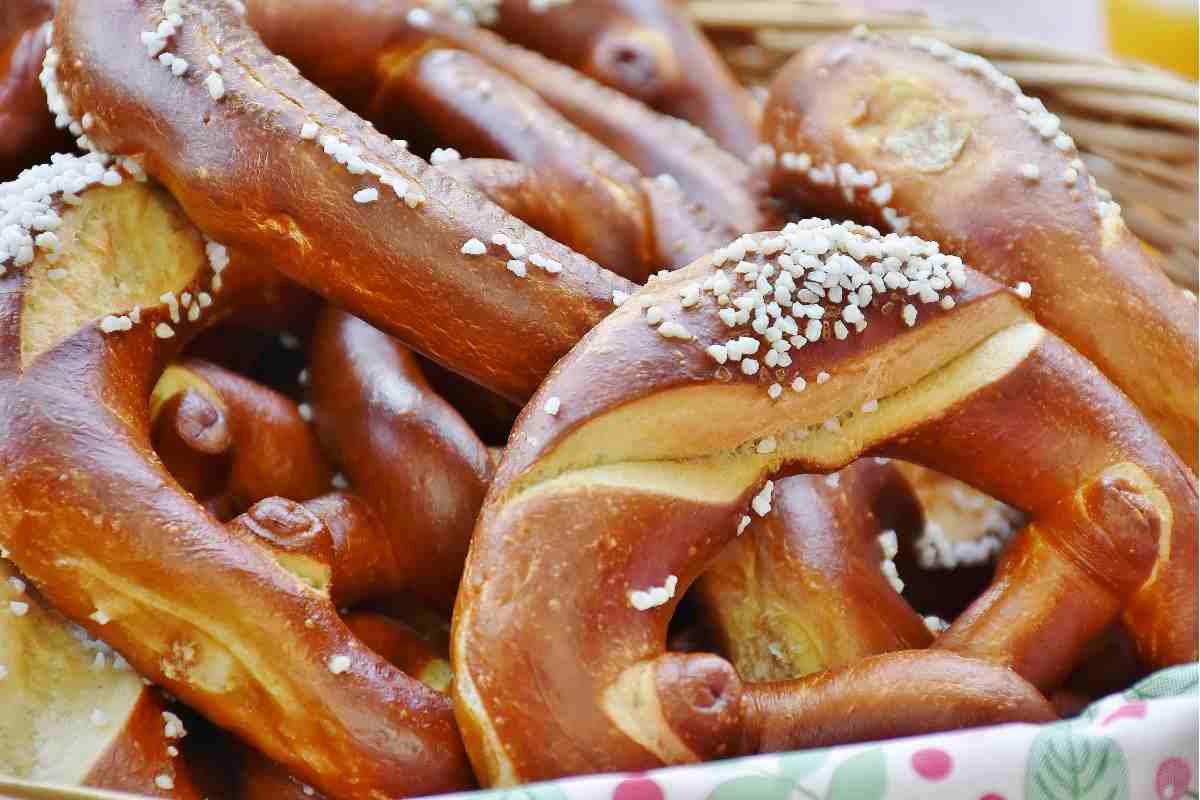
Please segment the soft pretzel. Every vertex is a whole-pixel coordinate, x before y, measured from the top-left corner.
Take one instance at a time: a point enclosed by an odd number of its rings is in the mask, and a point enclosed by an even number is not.
[[[770,511],[765,517],[750,516],[741,533],[714,560],[695,585],[701,602],[723,651],[744,680],[764,681],[794,678],[889,651],[927,647],[933,638],[923,620],[900,597],[898,575],[885,573],[900,541],[912,540],[921,522],[921,509],[895,467],[863,460],[829,476],[793,476],[777,482]]]
[[[438,691],[447,691],[450,679],[449,662],[434,653],[428,645],[410,628],[401,621],[385,615],[367,611],[356,611],[345,616],[346,624],[364,644],[390,661],[394,665]],[[292,776],[287,769],[249,748],[243,748],[236,800],[321,800],[322,795]]]
[[[325,493],[330,489],[333,473],[320,451],[316,437],[297,404],[280,393],[216,365],[194,359],[167,368],[151,395],[150,413],[153,447],[175,479],[202,501],[228,494],[228,507],[238,512],[265,498],[277,495],[301,502]]]
[[[747,159],[757,144],[758,107],[733,77],[714,49],[682,9],[670,0],[618,0],[614,2],[585,1],[564,3],[501,0],[492,26],[504,37],[570,65],[594,79],[667,114],[682,118],[700,127],[730,152]]]
[[[472,782],[446,697],[419,684],[361,645],[339,618],[327,592],[238,525],[223,528],[173,481],[150,449],[149,399],[158,375],[196,331],[217,321],[259,284],[257,271],[244,269],[217,243],[204,241],[164,191],[131,181],[106,157],[92,155],[82,159],[61,158],[5,187],[0,196],[7,210],[14,201],[49,238],[37,233],[35,253],[20,244],[0,281],[0,541],[54,607],[114,647],[142,674],[333,796],[352,798],[440,791],[467,786]],[[183,313],[195,303],[202,308],[198,321]],[[160,299],[169,293],[181,306],[177,323],[173,303]],[[121,184],[78,192],[101,181]]]
[[[1197,467],[1197,304],[1167,278],[1121,221],[1120,208],[1095,186],[1058,119],[985,60],[917,36],[908,43],[866,34],[829,39],[797,56],[775,77],[764,113],[763,132],[774,190],[802,197],[808,203],[937,240],[998,281],[1021,288],[1040,323],[1068,341],[1128,394],[1188,464]]]
[[[164,20],[161,3],[144,0],[118,9],[72,0],[61,4],[55,29],[54,103],[81,120],[86,113],[88,145],[139,159],[134,163],[166,185],[201,231],[256,263],[268,264],[493,390],[513,398],[526,398],[553,362],[612,307],[613,292],[631,293],[634,286],[532,229],[391,142],[306,81],[289,63],[270,54],[240,17],[225,3],[209,0],[190,3],[178,29],[164,41],[154,35]],[[505,270],[512,250],[490,243],[498,233],[524,248],[530,266],[524,279]],[[187,64],[179,77],[140,48],[143,32],[150,44]],[[112,42],[100,50],[88,43]],[[533,253],[544,267],[533,266]]]
[[[393,339],[351,315],[331,307],[321,313],[310,343],[310,388],[314,420],[321,437],[355,491],[373,508],[380,523],[380,548],[395,554],[398,584],[434,607],[448,609],[452,606],[473,526],[493,469],[486,448],[454,408],[432,391],[413,355]]]
[[[813,220],[774,233],[748,236],[649,286],[596,327],[555,368],[520,418],[477,524],[456,610],[452,644],[456,713],[480,782],[504,784],[576,772],[642,768],[764,748],[819,744],[880,734],[896,735],[1003,718],[1040,718],[1045,703],[1017,674],[1044,688],[1061,680],[1087,642],[1121,613],[1147,665],[1164,665],[1196,658],[1196,484],[1194,476],[1132,406],[1089,362],[1031,319],[1016,296],[921,240]],[[770,508],[774,474],[834,470],[864,453],[903,457],[963,478],[1033,517],[1001,564],[996,583],[936,641],[941,651],[892,653],[788,683],[743,684],[729,663],[714,656],[671,654],[662,648],[674,601],[733,537],[742,516]],[[973,658],[944,662],[944,649]],[[887,706],[877,717],[849,711]]]
[[[391,56],[397,62],[389,84],[440,140],[473,155],[509,159],[525,164],[550,185],[544,188],[571,205],[570,215],[595,228],[584,253],[639,284],[659,268],[683,266],[737,234],[735,230],[707,219],[707,212],[696,203],[689,203],[671,177],[647,184],[634,166],[571,124],[529,89],[494,67],[463,51],[427,50],[405,55],[395,47]],[[696,232],[674,241],[657,235],[663,223],[683,217],[693,220],[688,228]],[[675,192],[660,191],[652,204],[648,192],[661,185]]]
[[[158,691],[145,685],[118,654],[53,612],[8,562],[0,558],[0,701],[5,709],[0,718],[0,776],[65,785],[82,785],[185,800],[201,797],[192,781],[190,766],[176,746],[187,732],[177,716],[169,711]]]
[[[304,75],[388,132],[406,131],[413,123],[392,80],[393,73],[403,69],[402,58],[416,49],[462,49],[503,71],[534,91],[577,127],[620,155],[647,176],[671,175],[689,198],[702,203],[712,217],[740,232],[762,228],[762,214],[750,183],[751,173],[746,163],[722,148],[693,126],[656,112],[631,97],[602,86],[563,65],[511,43],[485,29],[457,23],[447,15],[429,11],[411,0],[356,2],[344,0],[255,0],[247,4],[249,20],[268,46],[297,65]]]
[[[68,149],[71,141],[64,134],[54,133],[53,118],[38,80],[47,45],[46,34],[56,4],[51,0],[8,0],[0,9],[0,128],[4,133],[0,146],[0,180],[9,180],[24,168],[46,159],[51,153]]]

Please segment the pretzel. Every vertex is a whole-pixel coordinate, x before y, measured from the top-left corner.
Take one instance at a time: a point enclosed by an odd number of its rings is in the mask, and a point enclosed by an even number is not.
[[[114,10],[72,0],[61,4],[55,29],[55,102],[80,119],[88,113],[87,145],[137,158],[135,165],[164,184],[205,234],[256,263],[272,265],[291,278],[498,393],[513,398],[526,398],[553,362],[612,307],[613,292],[632,293],[633,285],[540,234],[392,143],[307,82],[288,63],[272,56],[231,8],[215,0],[193,2],[166,50],[188,66],[179,77],[137,48],[142,32],[156,49],[162,5],[145,0]],[[543,261],[522,279],[505,270],[512,251],[490,243],[500,233]],[[130,47],[91,48],[93,41],[130,42]],[[546,310],[536,319],[524,312],[529,306]]]
[[[640,769],[737,753],[927,731],[987,721],[1045,718],[1049,709],[1027,682],[1046,688],[1061,680],[1087,642],[1120,614],[1147,665],[1160,666],[1196,658],[1196,479],[1097,368],[1033,320],[1017,297],[923,241],[812,219],[774,234],[747,236],[644,289],[584,337],[542,384],[513,433],[477,525],[456,609],[451,651],[457,716],[478,777],[487,786],[599,770]],[[792,682],[745,684],[723,658],[664,652],[666,625],[677,598],[734,536],[743,515],[765,513],[772,501],[772,475],[835,470],[863,453],[905,458],[961,478],[1030,514],[1032,521],[1010,548],[993,585],[936,641],[937,651],[889,653]],[[801,331],[788,307],[818,323]],[[558,730],[553,739],[530,732]]]
[[[742,679],[754,681],[784,680],[848,664],[864,657],[897,650],[927,647],[933,638],[921,617],[898,594],[902,587],[891,560],[899,541],[912,539],[921,521],[921,510],[896,468],[866,460],[826,477],[796,476],[777,482],[771,510],[765,517],[753,517],[696,582],[696,590],[721,646]]]
[[[617,153],[647,176],[671,175],[687,196],[703,204],[711,216],[738,231],[759,230],[763,220],[747,164],[722,148],[693,126],[656,112],[627,95],[607,89],[566,66],[519,47],[484,29],[455,23],[448,15],[431,12],[411,1],[361,3],[343,0],[254,0],[247,4],[247,18],[266,44],[298,66],[304,75],[388,132],[407,131],[412,121],[390,76],[403,67],[402,55],[420,49],[448,48],[465,50],[532,89],[571,123]]]
[[[448,50],[429,50],[406,54],[394,46],[388,55],[401,65],[392,70],[390,85],[439,138],[472,155],[510,159],[525,164],[552,184],[544,189],[563,198],[559,204],[568,202],[577,227],[589,219],[596,230],[586,240],[590,246],[583,252],[639,284],[662,266],[681,267],[729,239],[736,231],[712,221],[698,204],[689,204],[672,177],[647,183],[635,167],[570,123],[527,88],[466,52]],[[688,221],[677,240],[657,235],[665,222],[682,218]],[[656,202],[651,203],[649,193],[657,190]]]
[[[295,403],[279,393],[211,363],[191,360],[167,368],[150,397],[150,416],[154,449],[173,476],[193,495],[203,500],[228,495],[228,507],[238,512],[261,500],[276,495],[303,502],[329,490],[333,474],[321,453],[314,434]]]
[[[70,140],[63,134],[54,133],[53,118],[47,107],[45,96],[37,80],[46,50],[46,31],[55,6],[53,0],[8,0],[0,10],[0,130],[5,131],[0,146],[0,181],[14,177],[21,169],[44,160],[52,153],[68,149]]]
[[[396,562],[396,588],[401,586],[432,606],[448,610],[453,602],[472,529],[493,469],[486,448],[458,413],[431,390],[412,354],[388,336],[344,312],[328,307],[319,318],[310,345],[310,387],[315,425],[329,452],[334,453],[351,486],[368,502],[380,524],[377,548],[390,550]]]
[[[1060,130],[1058,119],[985,60],[917,36],[906,42],[864,34],[830,39],[796,57],[775,77],[764,113],[763,133],[773,188],[870,223],[888,225],[938,241],[998,281],[1023,289],[1038,320],[1088,357],[1135,402],[1194,471],[1197,457],[1197,305],[1166,277],[1123,223],[1119,208],[1088,176],[1070,136]]]
[[[128,178],[109,157],[92,155],[82,159],[61,158],[4,189],[3,199],[31,203],[33,225],[53,228],[51,237],[38,237],[31,261],[23,244],[7,262],[0,299],[0,542],[52,605],[118,650],[136,670],[332,796],[352,798],[448,790],[470,785],[471,777],[454,726],[448,699],[413,680],[362,646],[340,620],[327,592],[271,547],[236,524],[223,528],[174,482],[150,450],[149,398],[158,375],[196,331],[219,320],[257,290],[258,274],[192,228],[168,194]],[[86,188],[106,180],[119,186]]]
[[[105,645],[56,615],[7,561],[0,560],[0,676],[0,697],[6,710],[0,718],[0,774],[26,780],[102,788],[187,800],[201,797],[193,783],[190,768],[176,747],[186,732],[178,717],[169,711],[159,692],[143,684],[124,661]]]
[[[148,398],[161,370],[202,327],[251,307],[263,294],[252,263],[269,264],[486,386],[523,401],[557,357],[616,304],[625,304],[561,362],[520,421],[481,520],[455,618],[456,709],[481,780],[500,783],[604,768],[633,769],[728,754],[883,737],[1000,721],[1051,719],[1045,698],[1096,635],[1120,616],[1150,665],[1195,657],[1195,478],[1091,363],[1035,323],[1014,297],[917,240],[876,238],[869,230],[813,223],[739,240],[628,300],[635,287],[518,222],[452,179],[448,165],[429,168],[333,102],[264,50],[232,9],[211,0],[103,8],[67,0],[43,74],[50,106],[83,132],[81,145],[119,154],[88,157],[108,183],[149,175],[162,181],[210,238],[203,265],[202,240],[165,196],[139,185],[88,191],[78,212],[60,205],[63,236],[42,240],[40,227],[2,238],[12,288],[0,291],[1,405],[18,413],[0,416],[0,527],[17,560],[72,619],[116,598],[127,605],[103,632],[137,667],[331,797],[371,797],[463,787],[472,781],[444,699],[369,651],[374,627],[358,637],[333,609],[413,588],[428,602],[447,603],[490,465],[484,447],[451,410],[433,403],[416,418],[464,432],[447,458],[466,476],[451,485],[454,514],[434,546],[426,575],[403,570],[407,543],[379,507],[415,485],[392,474],[404,446],[372,448],[375,432],[396,433],[370,401],[429,395],[410,356],[378,330],[330,307],[313,342],[330,353],[313,370],[313,407],[327,447],[343,467],[361,456],[355,490],[302,501],[269,497],[224,527],[187,496],[152,456]],[[998,582],[927,652],[893,652],[792,681],[746,683],[717,656],[664,651],[672,594],[694,581],[741,524],[743,506],[771,504],[757,484],[780,469],[830,471],[866,452],[911,458],[951,472],[1020,507],[1034,519],[1002,561]],[[616,150],[617,104],[560,68],[543,81],[550,87],[577,87],[600,108],[559,112],[650,175],[644,164],[673,155],[700,186],[721,169],[651,131]],[[407,10],[401,32],[383,25],[343,60],[388,67],[387,58],[414,50],[385,37],[421,35],[424,47],[458,46],[487,61],[512,53],[524,70],[543,62],[492,37]],[[91,218],[130,235],[128,258],[105,240],[91,259],[71,231]],[[319,70],[309,73],[339,94],[367,89],[372,104],[397,96],[380,89],[402,64],[338,85]],[[816,288],[770,275],[753,251],[787,254]],[[175,319],[166,294],[199,296],[208,293],[201,320]],[[750,196],[739,165],[731,198],[697,196],[736,209]],[[711,272],[716,259],[755,288],[757,300]],[[155,225],[121,223],[132,206],[157,208]],[[355,347],[388,375],[345,368]],[[1029,427],[1030,442],[1011,435],[1010,414]],[[885,251],[910,268],[903,274],[879,261]],[[236,681],[232,692],[204,683],[214,675]],[[528,86],[540,77],[506,66]],[[110,46],[139,40],[149,51]]]
[[[684,12],[669,0],[622,0],[618,2],[586,2],[561,4],[506,0],[498,4],[494,27],[502,36],[570,65],[592,78],[665,113],[686,119],[704,130],[730,152],[747,159],[758,142],[758,109],[745,90],[736,82],[716,52]]]

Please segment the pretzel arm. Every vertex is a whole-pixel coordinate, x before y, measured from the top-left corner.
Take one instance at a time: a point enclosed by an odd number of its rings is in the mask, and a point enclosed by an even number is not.
[[[597,254],[599,263],[640,284],[656,269],[646,198],[640,190],[638,170],[585,134],[581,133],[533,93],[498,70],[461,51],[429,50],[403,60],[403,72],[393,75],[390,85],[398,88],[404,100],[432,130],[435,137],[471,155],[516,160],[558,186],[560,201],[576,205],[570,215],[592,220],[582,224],[596,226],[589,243],[603,246]],[[612,232],[608,239],[597,235],[601,231]]]
[[[842,743],[875,741],[911,735],[914,729],[929,733],[1015,721],[1045,722],[1057,719],[1047,699],[1011,672],[983,669],[978,661],[934,650],[899,652],[865,658],[845,668],[797,680],[749,685],[741,697],[744,733],[740,748],[745,752],[778,752]]]
[[[585,218],[599,210],[606,214],[592,223],[598,227],[612,227],[615,234],[599,254],[599,262],[639,283],[663,265],[681,267],[740,232],[714,222],[698,203],[690,202],[681,191],[661,191],[679,186],[671,177],[648,185],[636,168],[554,111],[534,92],[500,70],[463,51],[427,50],[403,58],[398,53],[389,84],[433,131],[435,137],[470,154],[510,159],[523,163],[561,185],[566,200],[577,205],[572,214]],[[660,235],[660,219],[669,224],[678,220],[692,220],[677,242]],[[648,187],[656,187],[665,182],[650,203]]]
[[[592,78],[665,113],[688,120],[705,131],[730,152],[747,159],[757,143],[758,110],[754,102],[732,76],[718,54],[681,7],[667,0],[622,0],[605,3],[583,3],[560,8],[543,9],[522,0],[506,0],[501,3],[494,27],[502,36],[569,65]]]
[[[1024,532],[1050,570],[1067,563],[1078,571],[1077,587],[1100,606],[1084,624],[1111,620],[1151,577],[1163,541],[1177,540],[1196,525],[1195,479],[1123,396],[1093,366],[1028,317],[1015,296],[968,269],[953,278],[952,303],[924,303],[916,317],[901,309],[906,294],[898,289],[873,296],[862,331],[841,338],[818,332],[779,369],[722,365],[711,347],[732,337],[782,328],[782,317],[764,309],[761,328],[742,328],[734,315],[722,319],[721,282],[714,264],[750,264],[751,308],[765,307],[773,274],[762,270],[781,250],[810,283],[866,273],[882,280],[887,271],[850,266],[840,255],[890,252],[916,276],[934,248],[913,238],[876,240],[869,230],[811,222],[774,234],[747,237],[643,290],[584,338],[555,368],[518,423],[482,511],[457,606],[452,645],[457,716],[480,780],[497,784],[574,772],[685,762],[734,752],[747,731],[736,673],[719,658],[664,653],[666,626],[676,599],[734,536],[747,502],[760,515],[771,505],[771,475],[830,471],[894,442],[920,441],[924,425],[964,410],[974,433],[1004,429],[1003,419],[1029,418],[1040,404],[1058,403],[1090,421],[1032,446],[1029,438],[997,437],[986,460],[1009,477],[1003,487],[984,480],[973,447],[948,448],[944,459],[986,491],[1013,502],[1054,537]],[[1004,679],[1021,688],[1001,697],[1037,697],[1007,666],[972,661],[978,684],[958,684],[959,698],[942,700],[970,719],[1045,718],[1045,705],[999,702],[991,715],[979,714],[980,688]],[[1031,635],[1070,623],[1076,605],[1055,606],[1033,586],[1023,594]],[[1073,450],[1084,458],[1085,473],[1068,467],[1051,486],[1068,486],[1064,497],[1029,487],[1028,475],[1064,469],[1062,459]],[[1002,418],[974,412],[974,398],[996,385],[1015,388]],[[818,679],[807,677],[781,693],[801,713]],[[1076,556],[1091,549],[1121,558],[1098,575]],[[921,711],[898,721],[912,734],[945,718]],[[879,688],[866,680],[838,706],[844,714]],[[1088,515],[1073,513],[1075,492],[1100,498]],[[808,377],[807,386],[775,393],[768,384],[790,386],[795,377]],[[1030,380],[1045,360],[1059,365],[1038,383]],[[1078,654],[1068,640],[1056,652],[1066,662]],[[558,414],[536,413],[554,396]],[[1130,506],[1144,516],[1125,529]],[[774,700],[774,715],[791,713]]]
[[[886,529],[906,540],[921,519],[920,509],[895,467],[863,460],[836,474],[836,484],[823,477],[797,476],[778,481],[771,510],[766,517],[747,516],[745,528],[701,576],[696,587],[704,612],[741,678],[758,681],[788,679],[847,664],[877,653],[929,646],[931,633],[881,572],[880,534]]]
[[[439,168],[461,184],[473,187],[509,213],[584,255],[606,264],[617,272],[645,279],[646,263],[638,264],[639,252],[646,249],[648,236],[643,215],[632,211],[623,201],[629,193],[607,184],[594,174],[581,185],[550,172],[512,161],[488,158],[472,158],[440,164]]]
[[[918,235],[941,242],[995,280],[1014,286],[1023,281],[1032,286],[1029,301],[1039,322],[1068,341],[1127,393],[1194,471],[1196,466],[1198,389],[1197,304],[1169,280],[1121,220],[1119,206],[1107,200],[1088,175],[1069,136],[1058,129],[1058,119],[982,59],[915,36],[915,46],[880,37],[829,39],[794,59],[776,76],[764,116],[764,139],[773,146],[772,189],[879,225],[902,224]]]
[[[94,188],[59,211],[58,245],[0,278],[0,537],[13,559],[57,609],[112,645],[138,670],[216,722],[243,737],[328,793],[349,798],[450,789],[471,784],[447,699],[406,676],[358,644],[325,594],[311,587],[254,538],[221,526],[173,481],[150,447],[148,400],[159,375],[194,333],[257,290],[257,274],[232,264],[218,274],[206,257],[204,241],[165,192],[128,181],[116,188]],[[173,328],[170,308],[158,299],[164,292],[206,294],[220,276],[221,286],[200,320]],[[127,327],[108,324],[131,314],[140,321]],[[109,618],[101,629],[95,614]]]
[[[204,476],[210,491],[198,495],[202,500],[212,495],[211,478],[223,479],[221,490],[229,492],[234,508],[241,510],[265,498],[278,495],[301,502],[329,491],[332,474],[309,424],[301,415],[296,403],[276,391],[216,365],[198,360],[189,360],[167,369],[151,397],[151,423],[156,433],[155,448],[177,480],[181,473]],[[207,456],[218,456],[229,453],[227,475],[212,475],[214,464]]]
[[[992,588],[965,612],[938,641],[938,646],[1005,661],[1038,686],[1052,686],[1062,679],[1078,653],[1125,607],[1125,625],[1146,665],[1155,668],[1197,659],[1196,536],[1186,533],[1194,524],[1196,483],[1188,470],[1145,431],[1145,421],[1122,394],[1062,341],[1047,337],[1009,374],[978,392],[951,412],[910,432],[904,440],[886,447],[885,452],[943,469],[1032,514],[1034,519],[1002,561]],[[988,455],[1003,448],[1020,449],[1021,472]],[[1032,595],[1041,609],[1071,609],[1036,619],[1030,614]],[[1065,449],[1052,443],[1058,440],[1071,442]],[[985,427],[979,419],[995,420]]]
[[[256,0],[248,4],[248,19],[269,46],[298,65],[303,73],[354,109],[387,129],[405,130],[412,122],[391,85],[393,70],[403,69],[403,60],[416,49],[450,48],[463,50],[505,72],[534,91],[573,124],[620,155],[647,176],[672,175],[690,200],[702,202],[714,217],[737,231],[759,230],[763,218],[750,185],[750,170],[744,161],[730,154],[690,124],[658,113],[633,98],[600,85],[568,67],[513,44],[485,29],[457,24],[444,14],[430,13],[411,1],[360,3],[341,0]]]
[[[318,434],[355,489],[375,511],[385,539],[396,560],[397,582],[435,608],[449,609],[453,603],[474,523],[492,472],[486,448],[459,414],[430,388],[413,355],[393,339],[347,313],[328,306],[319,319],[310,344],[310,389]]]
[[[391,596],[409,587],[410,575],[375,514],[364,500],[351,493],[335,492],[300,503],[279,497],[267,498],[253,505],[248,511],[231,521],[229,525],[256,537],[273,549],[277,559],[315,588],[327,593],[338,608],[350,607],[366,600]]]
[[[162,5],[145,0],[116,10],[72,0],[61,4],[55,29],[56,81],[73,116],[91,113],[90,144],[140,158],[146,171],[166,185],[202,231],[255,262],[274,265],[295,280],[401,336],[419,350],[507,396],[524,399],[559,355],[610,309],[613,289],[632,292],[632,285],[542,235],[399,148],[303,79],[287,62],[271,55],[226,4],[212,0],[191,3],[181,28],[171,37],[171,53],[189,67],[180,77],[148,57],[139,37],[157,27]],[[489,242],[497,231],[562,266],[560,274],[534,269],[525,281],[505,271],[508,253],[490,245],[482,256],[461,252],[468,239]],[[300,138],[307,124],[315,127],[311,141]],[[322,151],[326,146],[345,162],[344,166]],[[536,317],[525,312],[530,306],[545,310]],[[90,43],[112,42],[99,51]]]

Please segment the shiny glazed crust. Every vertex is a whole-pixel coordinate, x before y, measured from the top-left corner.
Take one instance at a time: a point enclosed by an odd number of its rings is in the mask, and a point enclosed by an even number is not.
[[[924,304],[910,325],[891,294],[875,295],[864,330],[843,339],[829,336],[792,351],[789,369],[729,370],[708,348],[748,329],[718,319],[719,299],[704,291],[697,305],[687,287],[714,284],[717,264],[739,258],[725,251],[652,283],[591,332],[551,373],[518,422],[477,526],[456,610],[452,647],[457,715],[480,782],[506,784],[579,772],[639,769],[767,748],[805,746],[1011,719],[1043,719],[1048,707],[1024,679],[1045,688],[1063,678],[1083,647],[1123,610],[1146,663],[1161,665],[1195,659],[1196,480],[1120,392],[1081,356],[1033,321],[1015,295],[968,269],[955,284],[953,308]],[[969,659],[945,664],[940,650],[890,654],[787,684],[744,684],[722,658],[664,653],[666,625],[677,598],[734,536],[741,516],[769,509],[774,474],[829,471],[869,453],[899,456],[955,474],[1032,515],[992,587],[936,643]],[[766,234],[740,239],[745,261],[761,271],[763,250],[778,252],[779,236]],[[849,709],[870,706],[879,691],[911,713],[856,717]],[[919,703],[897,703],[892,670],[903,670]],[[802,226],[783,234],[801,249],[824,247]],[[807,388],[771,397],[768,382],[788,385],[796,375],[808,378]],[[897,252],[928,248],[909,239]],[[552,741],[529,732],[557,729]]]

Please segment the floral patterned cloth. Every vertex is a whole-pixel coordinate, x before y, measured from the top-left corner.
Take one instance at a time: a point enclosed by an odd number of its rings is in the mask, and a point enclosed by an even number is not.
[[[645,774],[592,776],[503,790],[483,791],[447,797],[475,800],[903,800],[1180,800],[1197,797],[1197,762],[1200,709],[1197,699],[1198,665],[1192,664],[1157,672],[1122,694],[1109,696],[1089,706],[1079,717],[1041,726],[1017,724],[867,744],[747,758],[653,771]]]

